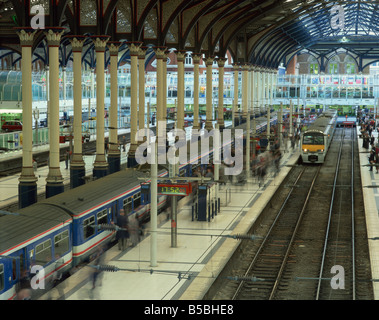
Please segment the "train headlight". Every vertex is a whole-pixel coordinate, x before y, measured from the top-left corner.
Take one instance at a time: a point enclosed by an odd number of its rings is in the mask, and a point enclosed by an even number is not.
[[[308,152],[308,149],[303,149],[303,152]]]

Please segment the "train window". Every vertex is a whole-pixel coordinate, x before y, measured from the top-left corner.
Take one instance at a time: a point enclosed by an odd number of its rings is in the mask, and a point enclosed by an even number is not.
[[[59,255],[60,257],[69,250],[69,232],[70,231],[66,230],[65,231],[59,234],[54,237],[54,244],[55,256]]]
[[[123,203],[123,207],[125,211],[125,213],[127,213],[131,211],[132,209],[132,197],[127,197],[129,198],[124,199]]]
[[[84,239],[86,239],[90,237],[95,233],[95,229],[92,227],[95,223],[95,218],[96,217],[92,216],[83,221],[83,231]]]
[[[303,140],[303,144],[306,145],[320,145],[324,144],[324,136],[321,134],[315,135],[317,134],[313,134],[311,135],[304,135]]]
[[[41,266],[45,265],[52,260],[51,239],[49,239],[44,242],[37,245],[35,251],[35,260],[36,264],[41,265]]]
[[[106,210],[102,210],[102,211],[97,213],[97,223],[98,225],[103,224],[104,224],[108,223],[107,214],[107,210],[105,209]]]
[[[141,200],[141,192],[136,193],[133,197],[133,201],[134,209],[138,208],[139,204],[140,206]]]
[[[4,265],[2,264],[0,264],[0,293],[4,288],[4,280],[5,282],[4,278],[5,280],[4,275]]]

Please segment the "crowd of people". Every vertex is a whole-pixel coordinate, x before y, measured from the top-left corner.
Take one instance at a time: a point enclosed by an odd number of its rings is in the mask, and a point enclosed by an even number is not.
[[[365,115],[361,115],[357,117],[358,124],[360,127],[360,136],[362,139],[362,147],[365,149],[370,150],[370,154],[368,158],[369,164],[369,171],[373,171],[374,166],[376,169],[376,173],[379,174],[379,136],[376,140],[373,133],[376,129],[379,134],[379,128],[376,127],[376,123],[372,116]]]

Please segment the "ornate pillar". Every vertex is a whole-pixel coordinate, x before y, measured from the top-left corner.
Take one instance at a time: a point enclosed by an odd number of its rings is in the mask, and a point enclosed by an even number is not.
[[[261,89],[262,85],[261,74],[261,70],[259,66],[257,66],[256,69],[256,85],[257,83],[256,92],[256,100],[257,104],[256,105],[259,115],[263,114],[262,113],[261,104]]]
[[[239,125],[238,102],[238,98],[239,86],[238,88],[239,82],[239,65],[235,63],[233,66],[234,70],[234,98],[233,102],[234,114],[234,120],[233,118],[234,124],[235,126]]]
[[[130,52],[131,60],[131,124],[130,139],[131,143],[128,155],[128,168],[135,167],[137,164],[135,157],[135,153],[138,146],[136,138],[137,131],[138,109],[138,57],[139,49],[142,43],[138,42],[133,42],[128,44]]]
[[[184,51],[176,51],[177,59],[178,70],[177,75],[178,80],[177,95],[178,102],[177,105],[177,123],[176,128],[179,129],[183,130],[184,128],[184,97],[185,89],[184,80],[185,76],[184,71],[184,62],[186,54],[186,52]]]
[[[262,68],[261,75],[262,80],[261,93],[261,102],[263,113],[265,113],[265,89],[266,83],[265,70],[266,69]]]
[[[251,110],[253,117],[255,114],[255,106],[254,102],[255,96],[255,68],[252,64],[251,69]]]
[[[33,41],[36,30],[29,28],[16,28],[19,30],[17,33],[20,39],[22,50],[21,71],[22,69],[22,105],[23,127],[22,131],[23,139],[22,168],[18,186],[19,196],[18,204],[20,209],[37,202],[37,178],[34,173],[33,167],[32,148],[32,77],[32,49]]]
[[[246,119],[248,111],[248,73],[250,66],[246,63],[243,67],[242,76],[243,74],[242,83],[242,102],[243,114],[243,118]]]
[[[167,80],[167,68],[168,54],[170,53],[166,50],[162,60],[162,79],[163,89],[162,87],[163,92],[163,96],[162,113],[162,121],[163,121],[167,123]]]
[[[63,35],[64,28],[60,28],[48,28],[48,32],[45,32],[49,49],[49,61],[50,77],[49,81],[50,99],[49,137],[50,139],[49,166],[49,171],[46,180],[46,199],[64,191],[63,178],[60,169],[60,158],[59,135],[59,47],[62,33]]]
[[[212,107],[213,92],[212,75],[213,57],[209,56],[206,60],[206,118],[205,129],[209,131],[213,130],[212,118],[213,120]]]
[[[224,78],[224,69],[225,63],[227,59],[225,58],[219,58],[218,60],[219,74],[219,80],[218,101],[218,119],[219,129],[222,130],[224,129]]]
[[[138,126],[140,130],[145,128],[145,59],[147,48],[148,47],[140,47],[138,54],[138,59],[139,81],[139,99],[138,118],[139,126]]]
[[[95,161],[93,165],[93,174],[94,178],[100,178],[106,176],[108,172],[108,163],[105,157],[104,118],[104,101],[105,97],[104,92],[105,77],[104,70],[105,68],[104,57],[106,45],[110,37],[103,35],[95,35],[91,37],[95,45],[96,57],[96,156]]]
[[[165,55],[165,47],[156,47],[155,50],[157,62],[157,78],[156,85],[157,95],[156,102],[157,100],[156,107],[156,136],[158,136],[160,128],[160,122],[165,120],[163,118],[164,99],[164,95],[163,74],[163,59]]]
[[[66,66],[62,66],[62,81],[63,97],[63,104],[66,108]]]
[[[78,36],[69,36],[72,48],[73,56],[73,91],[74,113],[74,128],[73,132],[74,138],[74,148],[70,168],[70,187],[74,188],[84,184],[85,169],[85,165],[82,154],[82,70],[82,52],[83,44],[85,40],[84,36],[76,35]]]
[[[112,41],[107,42],[110,53],[110,77],[111,85],[110,90],[111,90],[109,119],[110,123],[109,132],[109,143],[108,158],[109,174],[120,171],[120,164],[121,154],[118,143],[118,121],[117,123],[118,115],[118,52],[122,42]]]
[[[193,125],[193,129],[197,129],[197,130],[201,129],[201,126],[199,122],[199,66],[201,58],[201,54],[192,54],[192,56],[194,67],[194,110],[193,117],[194,115]]]

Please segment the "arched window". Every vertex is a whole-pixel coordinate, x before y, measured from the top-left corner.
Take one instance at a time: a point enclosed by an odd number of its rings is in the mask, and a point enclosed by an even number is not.
[[[338,74],[339,72],[338,68],[339,62],[338,64],[339,60],[337,57],[334,57],[330,59],[328,65],[328,73],[331,74]]]
[[[354,60],[350,57],[348,55],[345,59],[345,70],[346,74],[355,74],[357,69],[356,70],[356,65]]]
[[[312,56],[310,56],[308,60],[309,66],[309,73],[312,74],[319,74],[319,65],[317,59]]]

